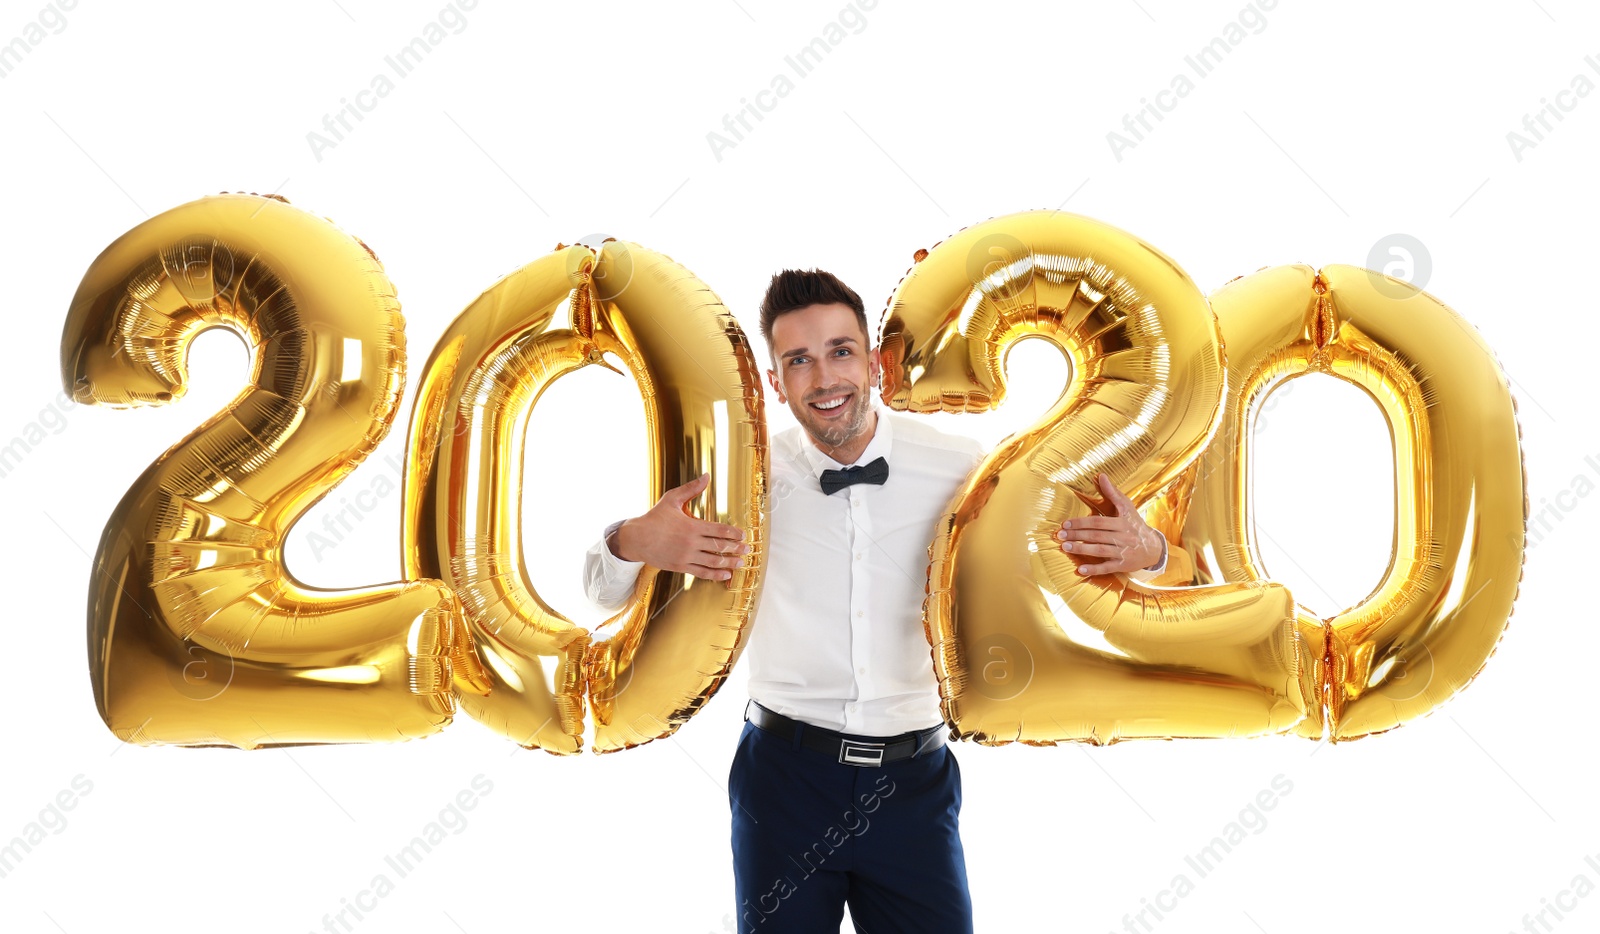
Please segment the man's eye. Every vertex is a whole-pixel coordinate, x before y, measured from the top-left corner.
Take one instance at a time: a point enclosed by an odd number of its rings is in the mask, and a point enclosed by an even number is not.
[[[849,348],[841,347],[835,352],[839,354],[844,354],[848,355],[850,352]]]

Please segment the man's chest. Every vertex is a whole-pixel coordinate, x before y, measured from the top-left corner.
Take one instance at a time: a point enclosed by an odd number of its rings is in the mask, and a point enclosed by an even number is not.
[[[937,525],[961,479],[957,476],[943,477],[900,464],[891,464],[890,478],[882,485],[858,484],[824,495],[807,465],[774,459],[767,567],[768,586],[796,581],[807,587],[836,588],[864,578],[866,583],[897,589],[901,581],[913,586],[920,600],[928,559],[928,550]]]

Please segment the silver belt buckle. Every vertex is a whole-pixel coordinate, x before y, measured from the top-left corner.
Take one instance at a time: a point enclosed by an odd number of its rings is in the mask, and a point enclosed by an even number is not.
[[[866,743],[842,738],[838,762],[858,766],[882,766],[884,753],[884,743]]]

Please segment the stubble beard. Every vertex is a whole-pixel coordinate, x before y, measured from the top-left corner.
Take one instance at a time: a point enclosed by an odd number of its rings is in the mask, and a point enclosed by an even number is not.
[[[849,415],[841,422],[819,422],[807,399],[798,405],[797,417],[816,443],[826,448],[837,448],[857,437],[865,428],[870,408],[869,383],[853,387],[853,394],[847,404],[850,410]],[[813,394],[813,399],[836,394],[839,390],[835,388]]]

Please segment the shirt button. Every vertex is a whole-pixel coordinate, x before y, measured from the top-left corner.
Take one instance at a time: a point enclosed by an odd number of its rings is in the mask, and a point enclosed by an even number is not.
[[[865,615],[863,610],[857,610],[855,615],[859,618],[861,618]]]
[[[866,667],[857,667],[858,674],[862,675],[866,675]]]
[[[855,558],[858,562],[863,559],[863,552],[855,552]]]

